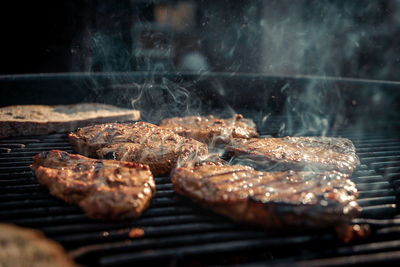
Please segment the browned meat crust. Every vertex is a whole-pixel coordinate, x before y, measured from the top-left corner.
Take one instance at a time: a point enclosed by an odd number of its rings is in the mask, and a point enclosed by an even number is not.
[[[171,170],[179,161],[183,162],[198,156],[207,155],[208,149],[206,145],[190,138],[184,138],[167,129],[163,129],[153,124],[142,122],[134,123],[122,124],[118,123],[104,124],[81,128],[74,133],[69,134],[70,143],[75,151],[88,156],[137,162],[149,165],[152,172],[156,176],[169,174]]]
[[[254,161],[254,163],[263,165],[273,170],[295,170],[299,171],[306,170],[336,170],[351,175],[355,169],[359,164],[359,159],[356,153],[353,143],[349,140],[344,138],[324,137],[286,137],[282,138],[270,138],[250,139],[246,140],[240,139],[234,139],[226,148],[232,155],[236,156],[245,161],[249,159]]]
[[[57,267],[69,267],[76,266],[67,256],[63,248],[57,243],[46,238],[41,232],[31,229],[24,228],[8,224],[0,224],[0,266],[16,266]]]
[[[269,228],[286,228],[329,227],[347,223],[359,213],[359,207],[356,201],[357,191],[354,183],[344,174],[334,171],[318,173],[312,172],[259,172],[248,166],[234,165],[228,165],[222,166],[213,164],[189,168],[178,168],[171,179],[176,192],[189,197],[205,206],[238,222],[242,222]]]
[[[76,155],[57,150],[51,150],[53,151],[41,153],[33,157],[33,163],[30,168],[34,171],[39,183],[49,188],[51,194],[66,201],[68,203],[75,203],[79,205],[89,217],[99,219],[117,219],[134,218],[138,217],[149,204],[151,198],[155,192],[155,184],[151,173],[148,166],[129,162],[109,160],[100,160],[90,159],[80,155]]]
[[[216,118],[211,115],[206,117],[197,116],[177,117],[165,119],[159,125],[164,128],[170,129],[182,136],[186,137],[190,137],[202,142],[209,144],[220,143],[228,143],[233,138],[246,138],[246,139],[259,136],[254,122],[250,119],[245,119],[241,114],[237,114],[232,117],[234,118],[226,119]]]
[[[207,154],[207,147],[203,144],[195,144],[193,139],[189,139],[181,138],[179,141],[175,139],[169,139],[162,143],[158,142],[147,142],[144,144],[124,143],[116,144],[99,149],[98,154],[100,158],[104,158],[111,157],[115,159],[133,162],[144,163],[148,164],[152,172],[156,176],[160,176],[169,174],[179,161],[179,165],[184,164],[186,162],[197,161],[196,158],[200,155]]]
[[[150,131],[154,128],[152,124],[141,122],[136,123],[115,123],[99,124],[87,127],[79,128],[74,132],[68,135],[70,143],[73,149],[77,152],[83,155],[91,157],[97,157],[96,151],[101,148],[105,146],[117,143],[134,142],[140,132],[140,130],[145,131]]]

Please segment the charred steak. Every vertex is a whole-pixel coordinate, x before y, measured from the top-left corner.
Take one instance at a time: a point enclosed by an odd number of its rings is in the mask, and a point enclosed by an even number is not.
[[[210,164],[191,168],[182,167],[177,169],[172,177],[172,181],[175,191],[192,199],[210,208],[216,212],[224,215],[236,221],[271,228],[283,228],[287,227],[298,229],[311,227],[326,228],[346,224],[359,213],[359,207],[356,201],[357,191],[355,184],[344,174],[334,171],[317,173],[313,172],[297,172],[293,171],[283,172],[265,172],[257,171],[248,166],[236,165],[223,165]]]
[[[241,114],[236,114],[233,118],[227,119],[216,118],[211,115],[206,117],[197,116],[177,117],[165,119],[159,125],[164,128],[170,129],[182,136],[186,137],[190,137],[202,142],[209,144],[220,143],[228,143],[233,138],[246,138],[258,137],[258,135],[255,123],[250,119],[245,119]]]
[[[179,161],[183,162],[197,156],[207,155],[208,151],[207,145],[190,138],[184,138],[167,129],[163,129],[153,124],[142,122],[124,124],[118,123],[103,124],[81,128],[74,133],[69,134],[70,143],[75,151],[88,156],[128,161],[132,161],[149,165],[151,170],[155,176],[163,175],[167,175],[171,170]]]
[[[148,166],[129,162],[109,160],[97,160],[84,157],[84,156],[71,154],[57,150],[53,150],[49,152],[43,152],[33,157],[33,163],[31,167],[35,174],[39,183],[49,188],[51,194],[66,201],[68,203],[76,203],[82,208],[89,217],[97,219],[117,219],[134,218],[138,217],[149,204],[151,198],[155,192],[155,183]]]
[[[283,138],[263,138],[257,139],[253,138],[248,140],[242,139],[235,139],[225,148],[233,155],[244,161],[251,160],[257,165],[261,164],[271,170],[294,170],[298,171],[309,170],[317,171],[322,170],[336,170],[351,175],[356,167],[359,165],[359,159],[356,153],[353,143],[349,140],[344,138],[324,137],[285,137]]]

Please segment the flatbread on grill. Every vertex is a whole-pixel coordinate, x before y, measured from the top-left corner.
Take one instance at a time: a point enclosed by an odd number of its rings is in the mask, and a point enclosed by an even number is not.
[[[92,159],[79,155],[71,154],[57,150],[52,150],[49,152],[43,152],[33,157],[33,161],[31,168],[34,172],[39,183],[47,187],[52,195],[62,199],[68,203],[75,203],[79,205],[90,218],[99,219],[126,219],[139,217],[149,204],[152,197],[155,192],[155,185],[153,177],[147,165],[111,160],[100,160]]]
[[[172,130],[182,136],[186,137],[190,137],[205,143],[210,144],[228,143],[233,138],[243,138],[247,139],[259,136],[254,122],[250,119],[243,118],[241,114],[237,114],[232,117],[233,118],[225,119],[218,118],[211,115],[206,117],[198,116],[192,116],[168,118],[161,121],[160,126],[161,127]]]
[[[308,170],[319,171],[330,170],[334,170],[351,175],[355,169],[359,166],[360,162],[353,144],[350,140],[345,138],[325,137],[286,137],[282,138],[268,138],[234,139],[226,147],[227,151],[234,156],[240,161],[254,164],[270,170],[280,171],[293,170],[299,171]]]
[[[188,168],[184,167],[178,168],[174,173],[171,179],[175,192],[184,195],[216,212],[224,215],[235,221],[269,228],[284,229],[299,229],[311,227],[324,228],[347,224],[359,213],[360,209],[356,201],[357,197],[357,190],[355,184],[349,179],[348,175],[334,171],[320,172],[265,172],[257,171],[248,166],[236,165],[205,164],[200,166]]]
[[[100,123],[121,121],[131,121],[138,120],[141,113],[137,110],[126,109],[104,104],[94,103],[81,103],[82,104],[48,106],[44,105],[29,105],[9,106],[0,108],[0,138],[4,138],[12,136],[33,135],[47,134],[55,132],[61,132],[72,131],[80,127],[91,125],[96,123]]]
[[[138,122],[136,123],[116,123],[102,124],[81,128],[75,132],[69,134],[69,139],[74,151],[87,156],[99,158],[103,158],[121,160],[141,163],[149,165],[154,176],[168,175],[172,169],[179,163],[183,164],[185,161],[192,160],[197,157],[205,155],[209,152],[207,145],[193,139],[182,137],[170,130],[161,128],[151,123]]]

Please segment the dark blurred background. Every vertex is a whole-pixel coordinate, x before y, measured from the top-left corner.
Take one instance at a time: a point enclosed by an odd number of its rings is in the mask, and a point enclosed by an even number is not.
[[[2,41],[0,74],[74,72],[144,71],[245,72],[260,72],[270,74],[295,75],[299,74],[350,77],[389,80],[400,80],[400,1],[327,1],[284,0],[276,1],[140,1],[59,0],[55,1],[10,1],[1,6]]]

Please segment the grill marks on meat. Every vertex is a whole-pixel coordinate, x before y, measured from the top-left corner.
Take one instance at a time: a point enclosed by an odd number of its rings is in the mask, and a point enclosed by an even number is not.
[[[245,119],[241,114],[236,114],[233,118],[227,119],[222,119],[214,117],[212,115],[205,117],[197,116],[177,117],[165,119],[159,125],[164,128],[170,129],[182,136],[186,137],[190,137],[202,142],[210,144],[219,143],[228,143],[233,138],[246,138],[246,139],[259,136],[254,122],[250,119]]]
[[[356,202],[357,190],[354,183],[344,174],[334,171],[317,173],[313,172],[297,172],[293,171],[283,172],[265,172],[257,171],[248,166],[236,165],[230,165],[222,166],[214,164],[210,164],[191,168],[178,168],[171,179],[176,192],[191,198],[207,207],[236,221],[271,228],[300,228],[315,227],[324,228],[348,223],[359,211],[359,207]]]
[[[39,154],[33,157],[33,163],[31,167],[35,174],[39,183],[49,188],[51,194],[66,201],[68,203],[75,203],[79,205],[89,217],[97,219],[117,219],[134,218],[138,217],[149,204],[151,198],[155,192],[155,183],[148,166],[129,162],[109,160],[97,160],[84,157],[84,156],[71,154],[57,150]]]
[[[207,147],[199,144],[193,144],[193,140],[182,138],[179,140],[166,140],[163,142],[157,142],[149,141],[142,144],[124,143],[116,144],[102,148],[98,150],[98,156],[101,158],[105,158],[111,154],[112,154],[114,159],[134,162],[145,163],[149,165],[152,172],[155,176],[159,176],[169,174],[173,168],[177,165],[178,161],[180,165],[186,162],[196,161],[196,159],[199,155],[203,155],[207,154]]]
[[[359,212],[360,208],[356,202],[357,191],[354,183],[348,179],[359,163],[354,146],[350,140],[342,138],[314,137],[252,138],[258,136],[253,121],[248,122],[239,115],[229,121],[215,118],[211,116],[207,118],[197,117],[173,118],[164,120],[161,124],[165,129],[149,123],[122,124],[116,123],[98,125],[82,128],[69,135],[70,141],[75,151],[91,156],[149,164],[154,175],[166,175],[177,165],[181,166],[174,171],[171,180],[176,192],[191,198],[207,207],[236,221],[271,228],[289,228],[299,229],[311,227],[324,228],[348,224]],[[206,145],[190,138],[184,137],[191,137],[210,144],[215,142],[228,143],[227,149],[232,155],[267,165],[276,170],[288,170],[279,172],[268,172],[256,171],[252,167],[239,165],[224,165],[220,161],[204,160],[204,156],[208,153]],[[75,164],[71,170],[76,173],[89,172],[95,177],[101,176],[101,179],[96,179],[95,187],[106,184],[111,190],[115,186],[100,174],[104,169],[104,162],[114,162],[105,160],[93,160],[91,167],[81,163]],[[81,203],[84,196],[79,192],[65,193],[67,201]],[[119,176],[121,170],[115,169],[111,175]],[[58,159],[62,162],[66,155],[60,154]],[[91,203],[85,206],[89,211]],[[238,127],[235,122],[241,122]],[[121,186],[115,181],[116,186]],[[304,171],[310,169],[314,171]]]
[[[206,145],[190,138],[185,138],[176,134],[172,131],[164,129],[152,124],[143,122],[127,124],[113,123],[92,126],[78,129],[75,133],[69,134],[70,143],[75,151],[88,156],[136,162],[149,165],[152,172],[156,176],[169,174],[171,170],[179,161],[184,162],[198,156],[202,156],[208,154],[208,149]]]
[[[286,137],[282,138],[264,138],[256,139],[254,138],[246,140],[242,139],[235,139],[226,147],[229,152],[240,160],[250,160],[257,165],[263,165],[263,167],[268,167],[273,170],[334,170],[351,175],[355,169],[359,164],[359,159],[356,153],[353,143],[349,140],[344,138],[324,137]]]
[[[135,142],[136,138],[135,138],[140,130],[145,131],[151,131],[153,127],[150,123],[108,123],[106,124],[99,124],[87,127],[79,128],[75,132],[68,134],[69,140],[71,145],[75,151],[86,156],[95,157],[97,156],[96,151],[100,148],[111,144],[129,142]]]

